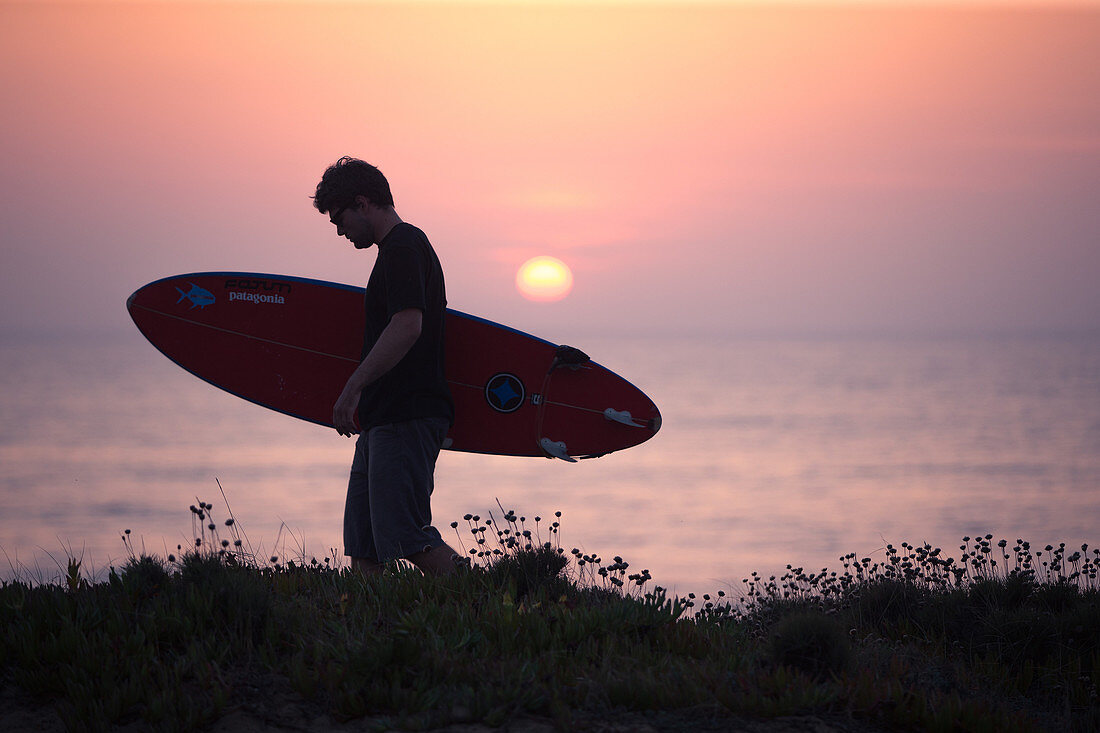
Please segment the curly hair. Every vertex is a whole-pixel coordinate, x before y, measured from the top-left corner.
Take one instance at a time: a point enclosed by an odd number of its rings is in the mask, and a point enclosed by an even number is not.
[[[393,206],[394,202],[387,179],[378,168],[364,161],[345,155],[326,169],[313,197],[315,207],[322,213],[330,212],[353,203],[356,196],[362,195],[372,203],[379,206]]]

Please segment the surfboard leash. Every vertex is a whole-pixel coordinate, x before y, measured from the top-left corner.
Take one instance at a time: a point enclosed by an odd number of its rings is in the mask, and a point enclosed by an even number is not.
[[[558,458],[572,462],[577,461],[567,454],[565,444],[550,440],[542,435],[545,409],[548,400],[548,392],[552,376],[559,368],[566,368],[576,370],[584,367],[590,360],[589,356],[577,348],[566,345],[560,345],[555,348],[554,356],[544,378],[540,392],[540,400],[537,411],[535,443],[547,458]]]

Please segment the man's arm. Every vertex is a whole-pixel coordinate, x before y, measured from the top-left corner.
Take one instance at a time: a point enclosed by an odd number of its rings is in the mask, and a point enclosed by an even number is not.
[[[394,314],[371,350],[348,380],[334,407],[333,414],[333,424],[341,435],[349,436],[359,432],[354,421],[361,393],[365,387],[375,381],[399,363],[409,351],[421,333],[423,315],[421,309],[411,308]]]

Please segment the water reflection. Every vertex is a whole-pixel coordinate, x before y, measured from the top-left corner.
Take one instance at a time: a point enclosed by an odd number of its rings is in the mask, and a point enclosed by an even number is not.
[[[453,540],[449,524],[467,513],[498,513],[495,499],[531,518],[563,511],[561,543],[607,557],[620,554],[636,569],[650,568],[656,582],[681,592],[736,588],[753,569],[770,574],[788,563],[818,570],[848,551],[871,557],[888,542],[932,543],[951,553],[963,535],[993,532],[1012,540],[1094,542],[1100,498],[1100,344],[1080,341],[802,342],[677,343],[673,349],[640,341],[596,339],[593,358],[625,374],[655,399],[665,419],[658,437],[634,449],[574,465],[558,461],[444,453],[440,459],[434,507],[437,526]],[[189,505],[199,496],[225,518],[217,477],[251,543],[269,553],[284,522],[297,539],[287,548],[320,558],[339,548],[343,493],[353,444],[331,432],[242,402],[187,375],[138,340],[118,344],[5,346],[0,354],[3,419],[0,423],[0,493],[4,501],[0,544],[11,562],[51,568],[43,552],[72,547],[100,571],[126,557],[118,533],[130,527],[139,546],[160,554],[191,542]]]

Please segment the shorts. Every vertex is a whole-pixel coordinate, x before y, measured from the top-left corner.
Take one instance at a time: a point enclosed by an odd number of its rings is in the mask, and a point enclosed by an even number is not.
[[[345,555],[381,563],[430,550],[446,544],[431,522],[430,498],[433,491],[435,463],[450,424],[448,418],[422,418],[372,428],[357,439],[350,475],[344,517],[344,537]]]

